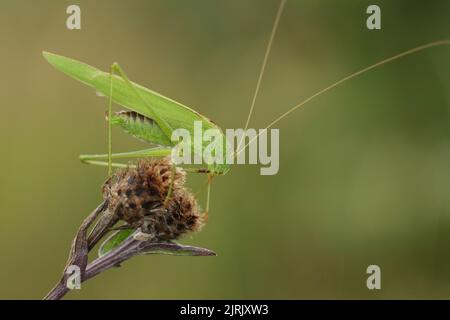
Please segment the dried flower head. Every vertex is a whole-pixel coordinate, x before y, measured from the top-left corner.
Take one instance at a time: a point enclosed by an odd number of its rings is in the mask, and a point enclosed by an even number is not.
[[[200,230],[202,223],[202,217],[195,197],[184,187],[185,179],[185,173],[180,167],[174,170],[170,158],[166,157],[158,160],[141,160],[135,168],[127,168],[116,173],[103,187],[104,199],[108,199],[110,212],[116,212],[119,219],[125,221],[128,226],[135,228],[140,227],[141,231],[159,240],[172,240],[187,232]],[[171,187],[172,193],[169,199],[165,201]]]

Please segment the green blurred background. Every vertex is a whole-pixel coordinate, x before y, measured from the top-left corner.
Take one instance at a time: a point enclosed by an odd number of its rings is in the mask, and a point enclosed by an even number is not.
[[[359,77],[310,103],[280,123],[280,174],[260,177],[258,166],[235,166],[228,175],[216,179],[212,191],[212,207],[208,224],[200,233],[187,237],[181,242],[211,248],[220,254],[213,258],[156,256],[139,257],[126,262],[122,268],[109,271],[85,283],[82,290],[69,293],[67,299],[124,299],[321,298],[450,298],[450,47],[439,47],[411,56]],[[105,99],[97,97],[91,89],[54,70],[40,55],[45,50],[72,57],[107,70],[111,63],[118,60],[133,80],[192,107],[214,120],[223,128],[243,127],[268,38],[279,1],[198,0],[124,1],[46,1],[1,0],[0,5],[0,88],[1,98],[0,137],[1,152],[0,191],[0,298],[41,299],[60,277],[73,236],[84,217],[101,202],[100,187],[106,176],[105,169],[80,164],[78,154],[106,151]],[[366,27],[366,8],[374,1],[288,1],[267,68],[251,127],[261,128],[290,107],[341,77],[386,57],[424,43],[450,37],[450,1],[375,1],[382,9],[382,31],[369,31]],[[80,4],[82,12],[82,31],[68,31],[65,26],[67,5]],[[369,291],[366,287],[366,268],[373,263],[382,268],[382,291]],[[143,145],[115,128],[114,151],[141,149]],[[190,176],[189,185],[204,204],[206,177]]]

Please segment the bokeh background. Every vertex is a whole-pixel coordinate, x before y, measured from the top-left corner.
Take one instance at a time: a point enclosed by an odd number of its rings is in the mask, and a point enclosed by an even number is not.
[[[187,237],[181,242],[211,248],[220,254],[212,258],[159,256],[136,257],[119,269],[109,271],[85,283],[82,290],[69,293],[67,299],[190,299],[417,298],[450,298],[450,47],[441,47],[418,53],[364,75],[326,94],[279,123],[281,152],[279,175],[260,176],[258,166],[235,166],[228,175],[215,179],[209,223],[200,233]],[[70,56],[105,70],[118,60],[133,80],[192,107],[214,120],[223,128],[243,127],[268,38],[279,1],[250,0],[56,1],[1,0],[0,5],[0,92],[1,96],[0,137],[1,154],[0,163],[0,298],[40,299],[54,285],[62,272],[72,239],[81,221],[101,200],[100,187],[107,174],[104,168],[81,165],[78,154],[106,152],[105,101],[88,88],[55,70],[40,56],[43,50]],[[341,77],[386,57],[424,43],[450,37],[450,1],[376,1],[382,10],[382,31],[369,31],[366,27],[366,8],[374,1],[288,0],[267,68],[251,127],[261,128],[290,107]],[[68,31],[65,26],[67,5],[80,4],[82,12],[82,31]],[[369,291],[366,287],[366,268],[373,263],[382,268],[382,291]],[[142,148],[143,144],[114,129],[114,150],[126,151]],[[206,177],[190,176],[189,185],[204,203]]]

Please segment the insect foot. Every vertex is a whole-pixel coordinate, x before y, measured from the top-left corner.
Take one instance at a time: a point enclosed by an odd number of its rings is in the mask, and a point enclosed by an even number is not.
[[[180,168],[174,169],[169,156],[158,160],[140,160],[135,168],[128,168],[117,172],[103,187],[104,198],[108,200],[109,206],[108,211],[115,212],[119,220],[123,221],[128,225],[140,228],[141,232],[147,234],[156,241],[174,240],[186,233],[199,230],[203,224],[203,218],[195,197],[184,187],[185,179],[185,172]]]

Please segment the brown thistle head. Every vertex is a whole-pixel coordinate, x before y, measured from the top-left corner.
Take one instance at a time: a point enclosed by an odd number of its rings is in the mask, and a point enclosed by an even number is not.
[[[185,172],[179,167],[174,172],[170,157],[157,160],[140,160],[135,168],[128,168],[117,172],[103,187],[103,195],[109,202],[109,210],[116,213],[119,219],[134,228],[140,227],[142,232],[146,233],[159,240],[174,240],[186,232],[199,230],[202,225],[202,216],[194,196],[184,187],[185,179]],[[165,200],[172,185],[172,195],[165,204]]]

